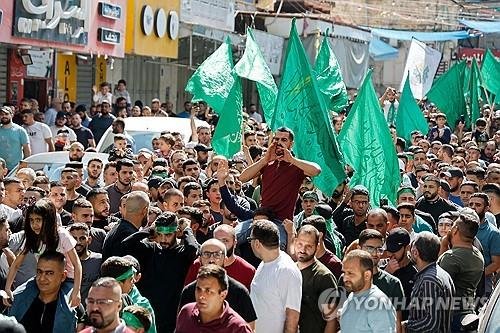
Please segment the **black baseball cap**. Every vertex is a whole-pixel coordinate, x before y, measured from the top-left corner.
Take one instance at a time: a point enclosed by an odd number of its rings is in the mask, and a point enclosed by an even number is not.
[[[199,143],[194,146],[194,150],[198,152],[208,152],[213,150],[212,148],[200,143]]]
[[[160,185],[163,181],[163,179],[159,177],[154,176],[149,179],[147,184],[149,188],[156,188],[156,189],[160,187]]]
[[[463,178],[464,175],[462,170],[460,168],[454,167],[449,167],[447,171],[451,176],[452,177]]]
[[[386,250],[389,252],[394,253],[398,251],[402,248],[410,244],[411,239],[409,234],[407,230],[400,227],[399,227],[392,229],[389,233],[386,239]]]

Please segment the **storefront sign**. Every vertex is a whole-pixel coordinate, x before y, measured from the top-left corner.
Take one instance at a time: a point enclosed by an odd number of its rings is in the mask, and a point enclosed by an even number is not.
[[[20,1],[15,1],[14,19],[12,32],[13,36],[35,39],[47,40],[79,45],[87,45],[90,25],[90,17],[92,2],[91,0],[38,0],[33,3],[33,0],[24,0]]]
[[[104,17],[115,20],[122,18],[122,9],[120,6],[108,3],[103,2],[99,2],[98,6],[99,14]]]
[[[29,50],[28,53],[31,57],[33,64],[27,66],[27,77],[45,78],[49,78],[52,70],[53,58],[53,51],[41,51]]]
[[[105,60],[103,56],[97,58],[96,57],[95,77],[95,84],[98,88],[99,87],[101,83],[106,82],[107,72],[107,64],[106,58]]]
[[[126,31],[125,52],[141,55],[173,58],[177,58],[178,50],[179,16],[180,5],[179,0],[174,1],[154,0],[129,0],[127,4],[127,18]]]
[[[475,48],[467,48],[459,47],[458,50],[458,58],[461,60],[473,61],[472,60],[474,57],[480,66],[482,62],[485,51],[485,49]],[[500,58],[500,50],[495,50],[491,49],[492,53],[498,58]]]
[[[202,25],[213,28],[232,32],[234,29],[235,0],[182,0],[180,16],[181,22],[192,24]]]
[[[121,38],[121,33],[118,31],[113,30],[105,28],[98,28],[98,40],[103,43],[111,44],[115,44],[116,45],[120,44]]]
[[[66,101],[76,101],[77,81],[77,64],[75,55],[66,55],[58,53],[57,56],[57,95],[61,100]]]

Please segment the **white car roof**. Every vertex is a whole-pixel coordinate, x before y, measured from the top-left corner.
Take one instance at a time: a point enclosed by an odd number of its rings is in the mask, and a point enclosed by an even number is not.
[[[125,125],[125,133],[133,137],[139,133],[150,133],[156,136],[165,131],[174,132],[178,132],[182,134],[184,143],[188,143],[191,135],[191,126],[189,118],[165,117],[129,117],[124,119]],[[106,150],[109,146],[113,144],[113,140],[114,136],[111,131],[112,130],[111,125],[103,135],[98,144],[96,150],[101,152]],[[146,144],[143,142],[136,142],[137,145],[135,151],[137,151],[142,148],[146,148],[151,149],[150,138],[148,138],[147,147],[142,147]],[[196,127],[202,126],[211,127],[207,122],[195,119],[195,123]]]

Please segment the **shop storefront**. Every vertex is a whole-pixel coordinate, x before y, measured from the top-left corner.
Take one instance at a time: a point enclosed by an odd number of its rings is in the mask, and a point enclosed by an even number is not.
[[[127,81],[127,89],[133,101],[140,100],[145,104],[149,104],[153,98],[158,98],[163,101],[175,101],[176,81],[176,68],[168,65],[169,59],[177,59],[178,52],[179,17],[180,1],[151,0],[127,0],[128,7],[125,49],[126,56],[121,63],[121,77]]]
[[[116,0],[112,2],[77,0],[49,0],[41,2],[7,0],[2,2],[3,20],[0,26],[0,67],[9,68],[5,74],[0,71],[0,98],[4,93],[8,101],[16,103],[24,97],[37,98],[43,107],[50,102],[50,98],[57,96],[70,101],[79,101],[77,95],[79,85],[84,87],[90,97],[93,78],[89,81],[82,76],[82,81],[78,76],[79,59],[90,59],[88,66],[95,67],[97,54],[109,57],[124,57],[124,31],[126,12],[126,0]],[[1,65],[4,60],[7,54],[5,67]]]

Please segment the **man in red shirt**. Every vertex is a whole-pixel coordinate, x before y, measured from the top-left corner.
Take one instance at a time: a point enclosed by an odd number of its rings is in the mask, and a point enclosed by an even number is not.
[[[293,145],[294,136],[293,131],[285,127],[280,127],[273,138],[272,142],[263,158],[246,168],[239,177],[242,182],[246,182],[254,178],[262,175],[261,196],[261,207],[272,209],[280,220],[288,219],[292,220],[295,206],[300,186],[306,176],[313,177],[317,175],[321,172],[321,168],[315,163],[298,159],[291,154],[290,150]]]
[[[201,268],[198,274],[197,278],[195,294],[196,302],[187,304],[179,311],[175,332],[179,333],[206,332],[233,333],[252,333],[251,329],[244,319],[233,310],[225,300],[228,293],[228,276],[223,268],[213,264],[209,264]]]
[[[225,245],[227,252],[224,262],[224,267],[228,275],[244,285],[250,291],[250,286],[255,273],[255,268],[244,259],[234,254],[234,251],[236,243],[236,234],[233,227],[225,224],[221,224],[213,231],[214,238],[219,240]],[[196,280],[196,276],[201,265],[199,257],[192,264],[186,276],[184,284],[187,285]]]

